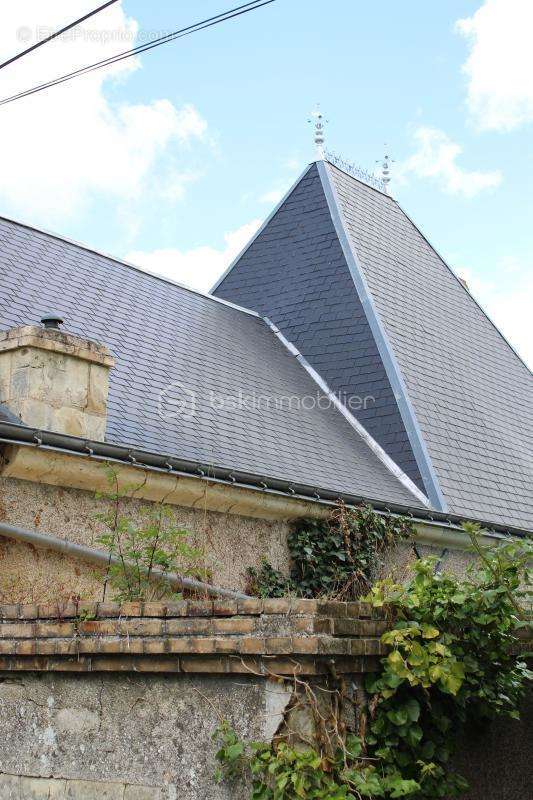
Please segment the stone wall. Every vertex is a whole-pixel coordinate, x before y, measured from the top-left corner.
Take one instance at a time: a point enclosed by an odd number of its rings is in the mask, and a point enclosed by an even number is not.
[[[210,737],[219,722],[219,714],[228,719],[243,736],[260,740],[268,733],[269,715],[279,699],[279,689],[263,680],[249,676],[101,674],[90,675],[19,673],[0,673],[0,717],[2,721],[2,735],[0,743],[0,797],[4,800],[130,800],[242,800],[249,797],[244,788],[216,784],[213,779],[215,749]]]
[[[214,782],[215,750],[211,735],[223,717],[244,739],[270,741],[285,719],[293,732],[307,722],[294,718],[292,701],[295,684],[292,675],[302,676],[316,687],[335,688],[338,673],[342,673],[342,685],[356,691],[365,671],[376,668],[376,659],[386,651],[378,638],[386,626],[365,603],[337,603],[288,600],[184,601],[172,603],[0,605],[0,800],[242,800],[249,800],[250,788],[240,782],[232,784]],[[531,766],[528,750],[531,732],[526,714],[523,722],[496,723],[493,727],[470,731],[461,744],[455,766],[471,780],[472,789],[464,800],[530,800]]]
[[[237,601],[183,601],[172,603],[93,603],[41,606],[33,604],[0,606],[0,799],[5,800],[134,800],[244,800],[249,797],[249,786],[216,784],[213,778],[215,746],[210,737],[222,718],[227,719],[243,738],[270,740],[283,720],[283,713],[293,695],[291,675],[298,674],[317,681],[328,680],[332,656],[338,669],[346,673],[374,667],[377,654],[384,652],[378,638],[386,623],[371,616],[372,610],[364,604],[324,603],[308,600],[253,600]],[[281,683],[278,675],[289,676],[289,684]]]
[[[213,779],[215,747],[210,737],[222,714],[245,739],[270,739],[290,697],[278,683],[250,676],[210,675],[97,674],[33,673],[0,673],[0,718],[3,724],[0,745],[0,798],[6,800],[249,800],[250,790],[242,785],[217,784]],[[495,723],[483,731],[472,731],[461,747],[455,766],[470,780],[472,788],[463,800],[529,800],[533,775],[530,755],[531,715],[524,714],[524,721]]]
[[[199,507],[194,508],[173,506],[176,526],[190,532],[190,543],[206,552],[204,564],[215,585],[245,591],[248,566],[258,567],[263,556],[281,571],[288,571],[289,559],[286,541],[290,523],[282,520],[264,519],[214,511]],[[40,531],[81,544],[98,547],[97,538],[105,529],[96,516],[110,506],[104,499],[96,499],[94,492],[73,488],[67,488],[0,476],[0,521]],[[102,599],[103,572],[92,565],[65,556],[0,537],[0,602],[49,602],[62,598]],[[416,548],[420,556],[434,555],[440,560],[442,569],[462,573],[472,557],[463,551],[419,543]],[[416,555],[411,544],[402,544],[388,554],[383,572],[399,580],[406,579]],[[150,501],[125,498],[121,503],[121,512],[140,522],[142,510]]]
[[[114,360],[105,346],[58,330],[28,325],[0,332],[0,402],[4,402],[14,414],[32,426],[96,440],[104,440],[106,429],[109,369],[114,365]]]
[[[259,565],[263,555],[279,569],[288,569],[288,554],[286,544],[288,522],[267,520],[192,508],[174,506],[176,525],[191,532],[191,543],[205,550],[205,567],[209,570],[216,585],[243,590],[246,584],[246,567]],[[82,544],[97,547],[96,539],[105,528],[95,517],[109,506],[107,501],[95,498],[94,492],[45,485],[22,480],[0,477],[0,521],[41,531]],[[59,555],[0,537],[0,602],[45,602],[72,597],[101,600],[102,580],[94,566]],[[139,522],[141,508],[147,505],[146,501],[125,498],[121,503],[122,512]]]

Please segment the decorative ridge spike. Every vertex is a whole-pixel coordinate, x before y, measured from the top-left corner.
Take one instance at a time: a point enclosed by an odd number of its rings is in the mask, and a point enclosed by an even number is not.
[[[323,115],[320,110],[320,105],[317,104],[314,111],[311,114],[311,118],[307,121],[311,123],[314,121],[314,140],[316,159],[322,161],[325,157],[325,150],[324,146],[325,142],[325,125],[329,121],[324,119]]]
[[[382,172],[382,176],[381,180],[383,185],[383,189],[384,193],[388,194],[388,187],[390,183],[391,179],[390,172],[390,168],[391,164],[395,162],[386,152],[382,160],[377,160],[376,163],[381,164]],[[385,148],[389,147],[385,143]]]
[[[325,159],[334,166],[363,183],[381,192],[386,193],[386,187],[383,180],[377,177],[361,167],[344,159],[335,153],[328,151],[325,154]]]

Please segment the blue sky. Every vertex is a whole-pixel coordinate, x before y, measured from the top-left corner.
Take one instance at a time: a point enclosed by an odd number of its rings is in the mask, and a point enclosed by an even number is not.
[[[373,170],[386,142],[395,161],[392,193],[455,270],[466,276],[471,288],[522,355],[533,362],[533,337],[529,307],[533,289],[533,163],[531,141],[533,129],[533,58],[526,34],[533,24],[533,4],[528,0],[447,0],[439,3],[422,0],[364,2],[357,0],[279,0],[262,9],[152,51],[140,59],[0,108],[0,126],[4,143],[0,157],[0,212],[60,233],[205,290],[314,155],[309,114],[318,101],[328,119],[327,146],[362,167]],[[220,0],[146,3],[139,0],[123,0],[85,25],[73,38],[58,41],[0,72],[1,96],[128,47],[135,38],[172,30],[231,7]],[[0,56],[7,58],[48,28],[54,29],[96,5],[95,0],[60,0],[44,5],[36,0],[20,0],[16,7],[0,10]]]

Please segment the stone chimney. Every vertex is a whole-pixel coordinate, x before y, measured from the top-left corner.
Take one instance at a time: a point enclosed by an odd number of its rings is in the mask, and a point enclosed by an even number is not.
[[[60,331],[59,326],[62,321],[58,315],[50,314],[41,319],[44,327],[29,325],[13,328],[0,334],[0,402],[4,404],[27,425],[31,427],[103,441],[106,431],[109,370],[114,366],[114,361],[106,346]]]

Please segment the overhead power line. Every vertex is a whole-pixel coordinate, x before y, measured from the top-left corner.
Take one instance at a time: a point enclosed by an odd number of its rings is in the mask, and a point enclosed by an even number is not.
[[[0,70],[40,47],[44,45],[80,24],[118,1],[119,0],[110,0],[100,6],[62,28],[44,39],[34,44],[23,51],[17,54],[6,61],[0,64]]]
[[[128,50],[79,69],[37,86],[0,100],[0,106],[10,103],[70,80],[77,77],[116,63],[167,43],[234,18],[254,10],[275,2],[275,0],[255,0],[217,15],[198,22],[156,39],[152,42],[137,46]]]

